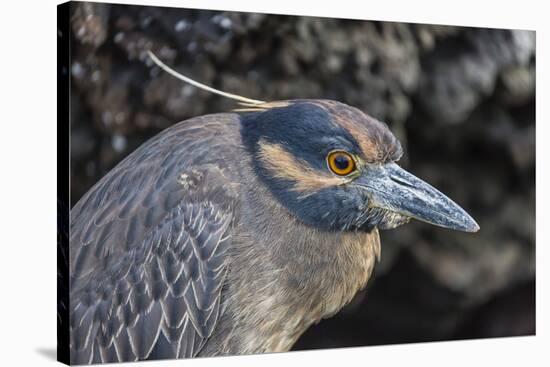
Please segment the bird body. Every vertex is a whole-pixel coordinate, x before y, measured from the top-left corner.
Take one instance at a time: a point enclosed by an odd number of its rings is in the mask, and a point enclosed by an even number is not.
[[[297,100],[266,104],[246,113],[225,113],[197,117],[172,126],[138,148],[97,183],[71,210],[70,267],[71,361],[78,364],[87,363],[287,351],[309,326],[337,312],[366,284],[380,255],[379,229],[389,229],[405,223],[412,217],[463,230],[476,230],[477,225],[465,212],[436,190],[397,167],[394,162],[401,156],[401,146],[385,125],[354,108],[334,101]],[[409,195],[404,202],[395,201],[395,194]],[[342,175],[335,173],[349,168],[352,163],[354,170]]]

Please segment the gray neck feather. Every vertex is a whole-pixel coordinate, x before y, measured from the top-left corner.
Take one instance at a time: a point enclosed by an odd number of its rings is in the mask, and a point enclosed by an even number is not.
[[[230,268],[240,271],[229,271],[224,304],[225,311],[218,330],[230,330],[224,339],[218,342],[223,347],[213,354],[273,352],[288,350],[299,336],[312,324],[335,313],[351,299],[365,285],[381,252],[377,229],[369,233],[324,231],[307,226],[300,222],[285,209],[256,178],[251,169],[243,169],[243,182],[247,182],[246,187],[240,187],[248,198],[241,208],[238,235],[233,241]]]

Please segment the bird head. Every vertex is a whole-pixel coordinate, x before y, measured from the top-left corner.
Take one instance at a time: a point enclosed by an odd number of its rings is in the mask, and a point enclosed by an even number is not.
[[[354,108],[338,102],[325,100],[292,100],[283,102],[267,103],[248,113],[242,115],[242,134],[245,145],[253,157],[253,167],[260,180],[281,204],[297,218],[308,225],[327,230],[365,230],[394,228],[407,222],[412,218],[435,225],[460,231],[475,232],[480,227],[462,208],[432,186],[403,169],[396,163],[402,155],[401,145],[385,124]]]
[[[155,64],[173,76],[200,89],[237,101],[245,107],[241,120],[243,141],[253,158],[253,168],[263,184],[267,186],[276,199],[296,217],[306,224],[328,230],[365,230],[394,228],[407,222],[412,218],[435,225],[460,231],[475,232],[480,227],[462,208],[432,186],[411,174],[396,164],[402,154],[401,145],[385,124],[352,107],[338,102],[326,100],[295,100],[276,102],[266,102],[218,90],[198,82],[171,69],[149,50],[148,55]]]

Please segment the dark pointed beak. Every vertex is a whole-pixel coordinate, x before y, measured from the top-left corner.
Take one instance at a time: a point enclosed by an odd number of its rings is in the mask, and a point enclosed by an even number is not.
[[[479,226],[471,216],[449,198],[427,183],[414,176],[394,163],[369,167],[356,182],[369,192],[369,206],[380,208],[435,225],[460,231],[475,232],[479,230]]]

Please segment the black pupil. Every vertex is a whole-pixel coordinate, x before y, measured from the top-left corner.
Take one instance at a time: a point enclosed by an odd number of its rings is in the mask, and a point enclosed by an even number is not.
[[[349,168],[350,162],[348,157],[344,155],[337,155],[334,159],[334,163],[336,167],[340,170],[346,170]]]

